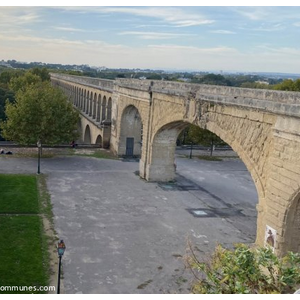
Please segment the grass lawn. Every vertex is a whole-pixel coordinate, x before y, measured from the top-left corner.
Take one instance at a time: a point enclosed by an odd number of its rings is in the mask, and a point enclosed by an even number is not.
[[[27,214],[25,213],[35,214],[39,212],[38,197],[37,184],[35,176],[19,175],[6,175],[0,174],[0,214],[7,213],[18,213]]]
[[[47,286],[49,278],[49,262],[46,241],[43,231],[42,218],[39,214],[39,199],[36,176],[20,175],[0,175],[0,257],[1,261],[0,266],[0,286]],[[15,290],[13,293],[22,293]],[[5,293],[5,291],[0,291],[0,293]]]

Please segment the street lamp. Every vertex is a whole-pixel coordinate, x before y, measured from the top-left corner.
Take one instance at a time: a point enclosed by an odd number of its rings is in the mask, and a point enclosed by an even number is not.
[[[41,153],[41,149],[42,145],[40,140],[39,139],[37,143],[38,151],[38,167],[37,174],[40,174],[40,163]]]
[[[63,255],[66,248],[65,244],[63,240],[60,240],[59,244],[58,242],[57,250],[59,257],[59,266],[58,275],[58,279],[57,294],[60,294],[60,282],[61,266],[61,259]]]

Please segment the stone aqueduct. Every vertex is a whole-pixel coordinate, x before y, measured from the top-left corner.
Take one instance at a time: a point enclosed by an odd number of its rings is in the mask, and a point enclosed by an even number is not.
[[[216,134],[233,148],[245,164],[253,179],[258,193],[257,211],[258,211],[256,244],[264,245],[266,225],[276,230],[276,252],[280,255],[290,251],[300,252],[300,93],[235,88],[170,82],[127,79],[118,79],[113,81],[65,75],[51,74],[52,83],[64,90],[81,115],[81,124],[82,140],[88,143],[99,144],[104,147],[110,147],[117,155],[124,155],[128,152],[140,156],[140,177],[150,181],[168,181],[173,179],[175,175],[174,159],[176,140],[180,132],[191,123],[207,129]]]

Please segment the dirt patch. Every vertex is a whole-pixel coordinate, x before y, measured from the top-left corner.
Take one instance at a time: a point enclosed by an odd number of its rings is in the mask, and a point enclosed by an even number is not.
[[[57,287],[58,271],[58,258],[56,246],[58,239],[54,226],[52,208],[50,195],[47,189],[46,176],[41,175],[37,177],[37,180],[40,199],[40,207],[43,226],[43,231],[46,247],[45,251],[47,251],[49,256],[49,266],[48,264],[49,272],[49,286],[53,286]],[[63,285],[61,280],[61,289],[63,292]],[[56,289],[55,291],[48,292],[52,294],[56,293]]]

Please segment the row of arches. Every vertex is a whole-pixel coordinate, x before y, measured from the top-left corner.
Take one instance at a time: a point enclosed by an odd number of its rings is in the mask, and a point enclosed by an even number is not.
[[[87,125],[86,126],[83,133],[83,140],[84,144],[94,144],[100,146],[98,147],[103,147],[103,144],[102,137],[99,133],[96,138],[93,139],[90,127],[91,126]]]
[[[53,80],[53,84],[61,88],[68,97],[75,107],[80,110],[88,116],[88,118],[93,119],[94,122],[102,124],[104,121],[108,126],[111,122],[112,110],[112,98],[105,95],[103,96],[98,92],[94,92],[87,89],[88,88],[83,88],[75,86],[62,82]]]
[[[173,179],[176,171],[176,165],[174,164],[176,140],[180,132],[194,120],[179,118],[170,118],[155,129],[153,133],[149,133],[149,123],[146,116],[142,114],[143,109],[139,109],[134,105],[126,105],[116,120],[119,129],[115,149],[119,156],[141,156],[140,165],[140,173],[142,177],[148,180],[161,181],[168,181]],[[267,217],[270,218],[265,198],[266,191],[269,187],[264,184],[261,179],[256,170],[257,161],[253,162],[247,151],[251,152],[250,147],[246,149],[246,145],[241,143],[236,139],[234,134],[239,131],[238,129],[228,130],[231,128],[238,128],[234,123],[234,118],[224,116],[224,122],[221,123],[213,122],[213,117],[207,124],[207,129],[216,134],[231,146],[239,155],[249,170],[253,178],[258,194],[259,219],[258,226],[258,241],[262,244],[264,231]],[[73,105],[82,111],[87,119],[92,119],[96,122],[111,121],[111,116],[112,98],[106,95],[103,95],[103,91],[94,92],[86,88],[74,86],[66,83],[57,81],[56,83],[68,96]],[[300,198],[298,189],[290,202],[290,206],[284,208],[283,214],[284,230],[278,234],[278,248],[282,251],[291,250],[297,252],[300,248],[300,240],[299,236],[300,224]],[[92,143],[101,144],[106,140],[105,135],[96,135],[89,125],[83,126],[83,139],[86,144]],[[251,122],[246,120],[244,131]],[[249,137],[247,143],[252,145]],[[272,221],[271,225],[275,224],[276,221]],[[143,127],[144,129],[144,140],[143,137]],[[258,144],[258,137],[255,142]],[[270,195],[272,191],[267,191]],[[277,230],[277,225],[273,227]],[[170,109],[165,111],[173,111]]]

